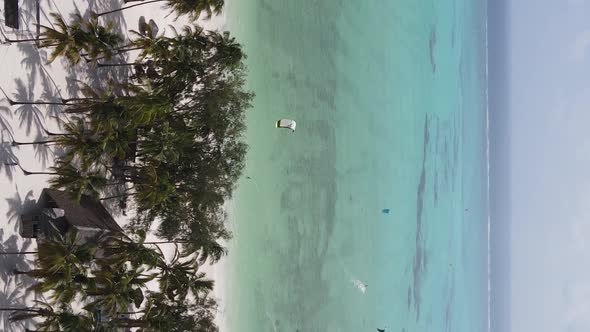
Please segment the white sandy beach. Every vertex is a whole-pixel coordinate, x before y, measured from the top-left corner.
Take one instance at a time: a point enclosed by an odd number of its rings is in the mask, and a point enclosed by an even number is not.
[[[42,125],[51,130],[59,130],[58,126],[45,107],[19,109],[15,106],[10,107],[3,95],[0,104],[0,125],[3,125],[1,138],[0,153],[0,210],[5,216],[0,233],[0,243],[3,251],[17,251],[25,248],[29,250],[34,249],[35,244],[31,241],[25,242],[18,234],[17,228],[19,211],[25,203],[36,200],[42,189],[47,186],[48,177],[44,175],[24,176],[18,168],[6,167],[4,163],[18,160],[25,169],[32,171],[45,171],[51,164],[51,151],[35,150],[33,146],[11,147],[12,136],[16,141],[25,142],[43,139]],[[60,58],[50,65],[45,64],[47,56],[46,50],[40,52],[28,43],[0,45],[0,87],[13,99],[25,99],[32,101],[46,98],[44,94],[68,98],[68,73]],[[176,20],[158,3],[135,7],[104,18],[113,18],[124,35],[129,36],[128,30],[136,30],[139,17],[143,15],[147,20],[152,19],[158,24],[161,32],[172,33],[169,24],[178,27],[188,22],[183,18]],[[23,269],[27,263],[27,258],[20,256],[0,258],[0,282],[4,291],[0,299],[0,307],[19,307],[32,304],[31,297],[25,297],[26,283],[16,282],[11,272],[17,265]],[[98,11],[116,8],[123,5],[123,0],[114,0],[102,1],[98,0],[66,2],[54,0],[49,2],[41,1],[41,24],[49,25],[49,12],[59,12],[65,17],[77,10],[83,14],[90,8],[100,7]],[[21,6],[20,30],[15,30],[0,23],[3,33],[11,39],[35,37],[36,24],[35,19],[35,0],[20,1]],[[220,308],[218,322],[221,331],[226,331],[223,320],[224,304],[223,268],[227,260],[223,260],[214,266],[207,266],[203,268],[215,282],[215,297],[219,299]],[[224,15],[200,23],[207,29],[223,29],[225,25]],[[9,325],[6,319],[8,315],[4,313],[0,331],[22,330]],[[125,224],[127,219],[121,216],[115,216],[119,224]],[[173,252],[173,245],[168,245],[163,248],[166,252]],[[19,96],[13,96],[18,90]]]

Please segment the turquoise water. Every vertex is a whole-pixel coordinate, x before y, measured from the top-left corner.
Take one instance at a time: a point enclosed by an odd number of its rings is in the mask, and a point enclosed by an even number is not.
[[[487,218],[488,214],[486,108],[486,3],[482,0],[431,1],[273,0],[240,0],[228,5],[229,28],[246,47],[250,72],[248,86],[258,94],[249,116],[247,138],[250,148],[244,177],[240,183],[230,209],[234,238],[230,245],[225,316],[230,331],[354,331],[370,331],[387,326],[387,331],[486,331],[488,325]],[[282,117],[295,119],[298,123],[296,133],[274,128],[274,122]],[[368,285],[364,294],[352,283],[355,278]]]

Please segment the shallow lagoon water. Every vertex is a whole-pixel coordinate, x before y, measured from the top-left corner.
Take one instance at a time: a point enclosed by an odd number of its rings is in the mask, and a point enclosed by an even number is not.
[[[244,0],[228,4],[229,29],[245,46],[249,71],[248,86],[258,94],[248,117],[247,140],[250,146],[245,173],[231,204],[230,213],[234,235],[227,264],[225,318],[230,331],[370,331],[387,326],[389,331],[486,331],[488,324],[488,257],[487,232],[488,214],[486,92],[486,5],[484,1],[457,1]],[[297,120],[297,132],[276,129],[274,123],[282,117]],[[354,281],[359,280],[367,286],[364,294]]]

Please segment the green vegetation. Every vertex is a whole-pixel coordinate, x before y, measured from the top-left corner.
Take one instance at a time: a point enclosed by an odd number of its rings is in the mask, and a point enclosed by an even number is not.
[[[46,131],[47,137],[33,142],[13,142],[14,146],[29,144],[57,146],[61,151],[48,172],[31,172],[16,164],[26,175],[49,174],[51,187],[67,191],[75,201],[86,195],[105,201],[116,201],[121,210],[134,216],[125,234],[103,236],[93,241],[82,241],[75,233],[39,242],[35,270],[14,272],[34,278],[37,282],[31,289],[46,296],[47,302],[36,302],[35,306],[26,308],[0,308],[1,311],[12,311],[11,320],[17,321],[35,318],[38,331],[110,331],[119,328],[133,328],[139,331],[218,331],[213,321],[217,304],[209,295],[214,283],[198,270],[199,265],[216,262],[227,252],[221,243],[231,236],[225,224],[224,202],[230,197],[243,168],[247,147],[243,140],[245,112],[251,105],[253,94],[244,89],[245,71],[242,47],[228,32],[206,31],[195,24],[174,32],[172,36],[156,35],[149,25],[141,32],[133,31],[133,38],[128,41],[114,31],[112,22],[101,26],[98,17],[109,13],[93,14],[87,21],[77,14],[68,24],[59,14],[52,14],[53,27],[44,27],[38,39],[8,40],[12,42],[32,42],[39,48],[51,49],[49,63],[61,57],[71,66],[77,66],[82,59],[102,70],[112,66],[127,67],[132,74],[122,79],[109,79],[97,84],[77,83],[83,96],[79,98],[60,98],[56,101],[7,100],[11,105],[30,104],[62,107],[62,125],[59,133]],[[223,0],[169,0],[165,5],[178,15],[187,15],[194,19],[205,13],[208,17],[221,11]],[[145,243],[145,234],[153,230],[164,242],[175,243],[176,253],[167,259],[157,245]],[[104,63],[134,50],[139,56],[131,63]],[[158,291],[148,291],[147,284],[152,281],[159,283]],[[71,303],[78,301],[85,304],[81,310],[73,309]],[[132,305],[135,309],[134,314],[121,317]],[[104,313],[102,319],[96,316],[100,309]]]
[[[37,281],[30,289],[46,295],[47,301],[35,301],[35,307],[13,308],[0,308],[0,311],[11,311],[10,320],[17,321],[36,318],[38,331],[116,331],[121,328],[139,328],[143,331],[218,331],[213,321],[217,303],[208,295],[213,288],[213,281],[208,279],[198,270],[199,266],[194,256],[184,256],[177,249],[171,259],[167,259],[158,247],[144,243],[145,237],[140,236],[136,241],[121,235],[102,235],[90,240],[81,240],[74,231],[64,236],[39,242],[37,268],[29,271],[14,271],[18,275],[27,275]],[[158,283],[157,290],[147,290],[147,283],[153,280]],[[82,308],[73,308],[72,303],[83,303]]]

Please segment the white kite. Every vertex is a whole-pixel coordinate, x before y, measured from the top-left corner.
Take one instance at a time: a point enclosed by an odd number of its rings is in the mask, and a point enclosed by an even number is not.
[[[276,122],[276,127],[279,128],[283,128],[292,130],[292,132],[294,132],[296,128],[296,123],[294,120],[288,119],[281,119]]]

